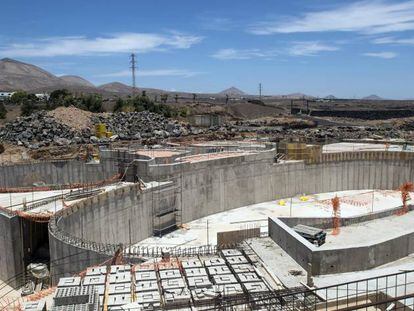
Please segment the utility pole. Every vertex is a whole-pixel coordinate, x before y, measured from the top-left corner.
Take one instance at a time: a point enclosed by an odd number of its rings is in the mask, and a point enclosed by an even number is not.
[[[259,83],[259,98],[261,101],[262,97],[262,83]]]
[[[135,74],[136,68],[136,63],[135,54],[131,52],[130,59],[132,77],[132,81],[133,95],[135,95],[136,91],[136,78]]]

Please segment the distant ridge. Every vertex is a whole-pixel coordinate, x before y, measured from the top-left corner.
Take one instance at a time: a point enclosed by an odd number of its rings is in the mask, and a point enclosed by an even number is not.
[[[382,100],[384,99],[376,95],[369,95],[371,96],[364,97],[361,99],[366,100]]]
[[[96,86],[87,80],[81,77],[73,75],[63,75],[65,76],[60,76],[59,78],[69,84],[84,86],[89,87],[94,87]]]
[[[246,93],[235,87],[231,87],[229,88],[224,90],[218,93],[220,95],[228,95],[232,97],[236,97],[248,95]]]
[[[104,90],[104,91],[113,93],[124,94],[131,94],[133,90],[133,88],[132,87],[122,83],[118,82],[110,82],[112,83],[108,83],[98,86],[98,89]]]
[[[29,90],[46,88],[52,86],[62,86],[66,83],[54,75],[36,66],[8,58],[0,59],[0,90],[6,91],[23,90],[27,91]]]
[[[284,97],[292,99],[313,99],[316,97],[308,95],[301,93],[290,93],[292,94],[288,94],[284,96]]]

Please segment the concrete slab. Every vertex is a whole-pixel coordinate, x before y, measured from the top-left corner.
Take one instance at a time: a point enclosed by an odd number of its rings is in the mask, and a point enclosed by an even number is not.
[[[230,257],[226,257],[226,261],[231,265],[235,265],[246,264],[248,263],[247,259],[243,256],[232,256]]]
[[[157,290],[159,290],[157,281],[140,281],[135,283],[135,292],[159,291]]]
[[[87,268],[86,275],[87,276],[105,275],[107,272],[107,267],[105,266],[101,266],[99,267],[93,267]]]
[[[190,289],[201,288],[208,288],[212,286],[212,284],[208,278],[207,276],[201,276],[199,277],[191,277],[187,278],[188,285]]]
[[[243,255],[239,250],[235,249],[225,249],[221,251],[222,255],[225,257],[237,256],[241,256]]]
[[[237,284],[238,282],[234,275],[232,274],[228,274],[226,275],[215,275],[212,277],[213,279],[214,284],[218,285],[233,284]]]
[[[199,268],[203,267],[203,266],[202,262],[198,259],[186,259],[188,260],[184,260],[180,263],[182,263],[182,267],[185,269],[190,268]]]
[[[257,253],[261,260],[265,265],[269,274],[275,279],[279,280],[284,285],[287,287],[297,287],[307,282],[307,274],[305,270],[291,257],[270,238],[261,238],[249,239],[248,242],[252,249]],[[236,273],[254,272],[253,266],[239,265],[241,266],[232,266]]]
[[[121,306],[127,304],[131,303],[132,299],[132,296],[129,294],[126,294],[122,295],[112,295],[108,296],[107,305],[109,309],[113,307]]]
[[[174,279],[179,278],[181,277],[181,273],[179,269],[172,269],[170,270],[165,270],[159,271],[160,278],[163,280],[164,279]]]
[[[255,272],[255,267],[250,264],[236,264],[231,266],[234,272],[237,274],[252,272]]]
[[[155,271],[140,271],[135,273],[135,280],[138,281],[144,281],[155,280],[157,279]]]
[[[217,258],[206,259],[204,262],[204,265],[207,267],[217,266],[221,266],[226,265],[226,263],[224,259],[220,258],[217,257]]]
[[[63,277],[65,278],[60,278],[58,283],[57,287],[68,287],[79,286],[81,283],[81,278],[79,277]]]
[[[42,300],[38,301],[30,302],[25,302],[23,305],[23,311],[46,311],[46,304],[45,300]]]
[[[251,293],[257,293],[268,292],[268,289],[265,283],[263,282],[249,282],[249,283],[242,284],[248,292]]]
[[[207,272],[205,268],[190,268],[188,269],[184,269],[185,275],[188,277],[207,276]]]
[[[243,290],[241,285],[237,283],[233,284],[215,285],[215,290],[220,292],[223,297],[228,297],[243,296],[244,294]]]
[[[220,293],[216,291],[212,288],[201,288],[197,289],[192,289],[191,292],[192,297],[195,305],[197,305],[203,303],[213,302],[219,295]]]
[[[161,281],[161,285],[164,290],[174,289],[179,288],[184,288],[187,286],[182,278],[178,278],[176,279],[165,279]]]
[[[239,278],[241,283],[252,282],[257,282],[261,281],[261,280],[256,273],[240,273],[242,274],[238,274],[238,278]]]
[[[110,273],[113,274],[129,272],[131,271],[131,266],[129,265],[112,265],[110,268]]]
[[[216,275],[231,274],[231,273],[230,269],[226,266],[215,266],[207,268],[208,270],[209,275],[213,275],[212,276]]]
[[[131,281],[131,276],[130,272],[119,272],[121,273],[111,274],[109,276],[109,283],[113,284],[114,283],[130,283]]]
[[[166,306],[170,306],[180,304],[190,303],[191,301],[191,295],[189,289],[185,288],[181,289],[175,289],[165,290],[163,293],[164,303],[165,301]]]
[[[154,291],[152,292],[141,292],[136,294],[136,302],[140,304],[144,304],[145,305],[149,303],[153,304],[155,303],[156,304],[160,303],[161,299],[161,297],[158,291]]]
[[[129,294],[131,293],[131,283],[117,283],[113,284],[109,284],[109,288],[108,291],[109,295]]]
[[[94,276],[86,276],[83,281],[83,285],[87,286],[88,285],[104,285],[106,281],[106,276],[104,275],[98,275]]]

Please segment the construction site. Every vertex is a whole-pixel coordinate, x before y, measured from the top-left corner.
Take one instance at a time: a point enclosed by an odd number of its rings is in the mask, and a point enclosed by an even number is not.
[[[91,159],[54,160],[1,165],[0,170],[0,308],[7,310],[321,310],[414,310],[414,239],[413,214],[410,199],[414,192],[413,177],[414,149],[397,141],[380,142],[366,141],[311,145],[295,142],[274,143],[261,139],[247,140],[233,141],[208,141],[189,144],[169,143],[152,147],[130,144],[123,148],[108,144],[100,146],[98,154]]]

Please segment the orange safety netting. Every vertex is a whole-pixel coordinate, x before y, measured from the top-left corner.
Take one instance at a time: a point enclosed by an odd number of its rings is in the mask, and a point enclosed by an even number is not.
[[[407,182],[400,186],[399,191],[401,191],[401,197],[403,205],[402,209],[400,209],[397,213],[397,215],[403,215],[407,213],[408,211],[408,207],[407,203],[410,199],[410,195],[409,192],[413,192],[414,190],[414,184],[410,182]]]
[[[334,235],[338,235],[340,231],[339,226],[340,228],[340,201],[338,197],[336,195],[335,197],[331,199],[333,211],[333,230],[332,234]]]
[[[55,186],[50,186],[28,187],[0,187],[0,193],[15,193],[30,192],[49,191],[58,190],[73,189],[93,187],[102,186],[120,179],[121,174],[117,174],[107,179],[95,182],[89,183],[75,183],[63,185]]]

